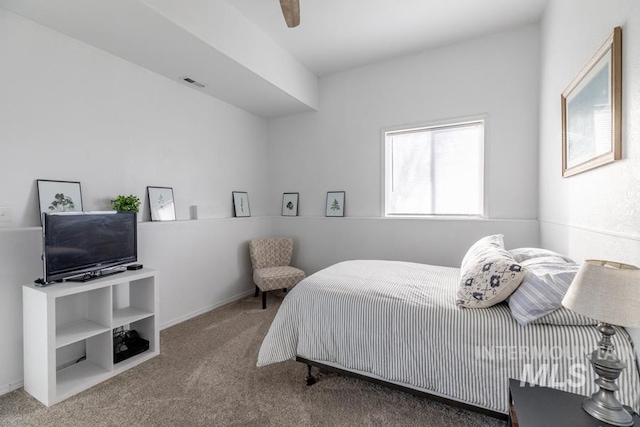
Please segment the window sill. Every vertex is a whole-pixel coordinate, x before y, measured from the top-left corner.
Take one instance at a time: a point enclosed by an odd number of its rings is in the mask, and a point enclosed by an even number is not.
[[[488,220],[489,218],[483,216],[475,215],[385,215],[381,218],[386,219],[416,219],[439,220],[473,220],[471,221],[480,220]]]

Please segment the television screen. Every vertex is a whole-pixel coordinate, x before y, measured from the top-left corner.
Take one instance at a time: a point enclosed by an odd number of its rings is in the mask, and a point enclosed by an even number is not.
[[[102,269],[137,261],[137,228],[136,215],[133,211],[119,213],[81,213],[59,214],[44,214],[43,223],[43,254],[45,282],[50,282],[82,274],[93,273]]]

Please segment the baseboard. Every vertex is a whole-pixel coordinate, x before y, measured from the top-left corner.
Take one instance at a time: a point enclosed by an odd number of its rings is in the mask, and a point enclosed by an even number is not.
[[[188,314],[181,316],[175,319],[164,323],[160,325],[160,330],[162,330],[171,327],[195,317],[236,301],[246,297],[254,294],[255,290],[252,289],[236,295],[217,302],[213,304],[200,309]]]
[[[8,393],[23,387],[25,383],[21,380],[14,383],[10,383],[5,385],[0,385],[0,396]]]

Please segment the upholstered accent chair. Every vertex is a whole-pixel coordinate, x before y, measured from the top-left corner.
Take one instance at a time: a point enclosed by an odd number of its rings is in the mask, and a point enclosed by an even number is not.
[[[291,289],[305,277],[305,272],[290,265],[293,252],[293,239],[281,237],[271,237],[260,239],[252,240],[249,246],[253,272],[253,279],[256,286],[255,297],[262,291],[262,303],[263,309],[266,309],[266,292],[273,290],[284,290]]]

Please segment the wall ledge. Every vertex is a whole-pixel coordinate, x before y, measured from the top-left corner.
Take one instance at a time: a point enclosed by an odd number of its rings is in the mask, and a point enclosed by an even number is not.
[[[627,233],[617,232],[604,230],[591,227],[568,223],[564,222],[545,219],[539,219],[538,221],[541,223],[554,225],[566,227],[589,232],[608,236],[627,239],[636,241],[640,241],[640,235],[636,235]]]

